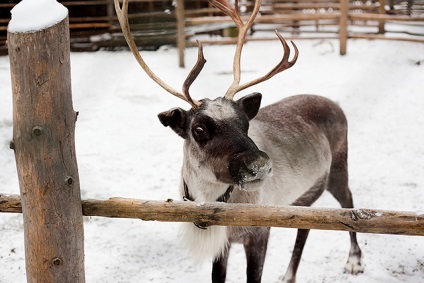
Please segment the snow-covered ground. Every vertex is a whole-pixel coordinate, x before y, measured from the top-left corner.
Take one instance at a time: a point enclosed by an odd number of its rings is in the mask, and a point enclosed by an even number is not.
[[[353,192],[356,207],[424,212],[424,45],[404,42],[349,40],[347,57],[338,56],[338,41],[303,40],[296,42],[300,51],[299,60],[293,68],[264,83],[244,92],[258,91],[264,93],[263,106],[288,96],[300,93],[320,94],[337,101],[345,111],[349,122],[349,143],[350,186]],[[76,131],[76,143],[82,194],[82,198],[106,199],[112,197],[164,200],[169,198],[178,199],[179,172],[182,160],[182,140],[169,129],[162,126],[155,115],[174,106],[189,107],[185,103],[166,93],[148,78],[138,66],[130,52],[114,52],[80,53],[71,55],[74,108],[79,114]],[[84,219],[85,231],[86,282],[209,282],[211,266],[208,262],[196,264],[179,243],[179,224],[89,217]],[[324,231],[311,231],[298,272],[298,282],[424,282],[424,239],[419,237],[386,235],[359,234],[358,239],[363,252],[364,273],[356,276],[342,274],[349,248],[349,238],[346,232]],[[0,194],[19,194],[13,151],[8,148],[12,135],[12,101],[9,62],[8,57],[0,57]],[[25,272],[22,217],[18,214],[4,214],[0,215],[0,283],[25,282]],[[196,98],[222,96],[232,80],[231,71],[234,46],[205,46],[206,67],[192,87],[191,93]],[[273,228],[262,282],[276,282],[286,269],[294,242],[295,229]],[[246,80],[264,74],[281,58],[282,49],[278,41],[247,43],[242,61],[243,68],[242,79]],[[162,48],[156,52],[142,52],[148,63],[163,79],[179,89],[189,70],[177,68],[177,50],[173,48]],[[245,262],[242,246],[235,246],[231,252],[227,282],[245,282]],[[327,193],[314,206],[338,207],[338,203]],[[195,63],[197,50],[192,48],[186,51],[187,67]]]

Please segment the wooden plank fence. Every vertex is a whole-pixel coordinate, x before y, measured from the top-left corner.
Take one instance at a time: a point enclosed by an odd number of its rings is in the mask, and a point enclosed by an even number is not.
[[[373,0],[369,1],[339,0],[326,1],[322,0],[268,0],[263,2],[260,13],[252,29],[252,35],[247,40],[267,40],[271,38],[254,35],[260,31],[272,31],[276,29],[288,39],[331,38],[340,40],[340,54],[346,54],[347,39],[352,38],[380,39],[391,40],[406,40],[424,43],[424,32],[410,35],[388,36],[386,27],[387,23],[405,23],[419,25],[424,27],[424,2],[420,0]],[[214,37],[209,40],[202,40],[206,44],[231,44],[235,42],[234,35],[234,24],[206,0],[177,0],[177,5],[171,0],[130,0],[130,18],[131,26],[136,42],[140,48],[149,49],[155,49],[162,45],[176,45],[179,49],[179,56],[180,66],[184,66],[184,48],[195,45],[194,36],[204,33],[221,35],[221,38]],[[71,51],[94,51],[100,48],[113,49],[126,47],[126,43],[121,34],[113,6],[113,0],[69,0],[61,1],[70,11]],[[10,10],[19,0],[10,0],[9,3],[0,3],[0,54],[5,54],[7,50],[6,43],[6,35],[7,25],[10,19]],[[252,0],[243,1],[244,14],[248,14],[252,6]]]
[[[352,1],[348,0],[326,1],[321,0],[309,1],[272,0],[263,2],[260,13],[255,22],[251,32],[277,30],[282,33],[286,39],[309,39],[314,38],[318,39],[329,38],[338,39],[340,43],[340,55],[346,54],[347,48],[347,39],[352,38],[358,38],[412,41],[424,43],[424,2],[416,1],[411,1],[408,12],[404,12],[406,8],[404,2],[380,0],[366,1]],[[394,37],[385,35],[386,31],[385,27],[387,22],[394,23],[413,22],[423,26],[423,33],[410,37],[400,36]],[[221,15],[194,17],[186,13],[186,26],[230,22],[229,18]],[[201,41],[204,43],[215,44],[225,43],[223,44],[235,43],[237,39],[227,38],[220,40]],[[252,35],[246,40],[267,40],[271,38]],[[360,32],[352,31],[357,27],[370,29],[374,31]],[[247,13],[252,5],[249,1],[245,4]],[[188,40],[186,45],[193,46],[196,42]]]

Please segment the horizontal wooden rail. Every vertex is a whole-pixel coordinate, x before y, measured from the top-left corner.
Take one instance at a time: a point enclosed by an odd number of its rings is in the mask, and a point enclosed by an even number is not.
[[[97,216],[119,218],[131,218],[149,221],[178,222],[206,222],[212,225],[235,226],[256,226],[330,230],[357,231],[355,232],[424,236],[424,213],[363,209],[340,209],[282,206],[270,206],[246,204],[206,203],[185,202],[169,200],[165,201],[158,201],[116,198],[112,198],[108,200],[82,200],[83,215],[88,216]],[[0,212],[21,213],[22,209],[19,196],[10,196],[0,195]]]
[[[424,38],[420,38],[402,37],[389,36],[374,34],[349,34],[349,38],[360,39],[373,39],[393,41],[403,41],[407,42],[424,43]]]
[[[320,40],[329,39],[339,39],[339,35],[325,35],[323,36],[284,36],[285,40],[313,40],[322,39]],[[212,40],[202,40],[202,44],[215,45],[219,45],[236,44],[237,42],[237,38],[228,37],[224,37],[218,40],[210,39]],[[257,41],[255,42],[266,41],[279,40],[278,37],[260,37],[254,36],[256,37],[246,37],[246,41],[252,42]],[[198,45],[197,41],[193,40],[189,40],[191,41],[187,41],[187,46],[194,47],[198,46]]]
[[[61,3],[62,4],[66,6],[80,6],[99,5],[104,5],[113,4],[113,1],[107,0],[99,0],[93,1],[87,0],[85,1],[60,1]],[[153,0],[155,1],[149,0],[131,0],[128,2],[132,4],[135,3],[143,3],[162,2],[166,2],[170,0]],[[123,2],[121,1],[120,1],[121,3]]]
[[[359,21],[366,21],[364,20],[375,21],[381,20],[388,21],[424,21],[424,16],[417,16],[397,15],[378,14],[368,13],[356,13],[358,14],[353,13],[349,13],[349,18],[350,20]]]
[[[109,23],[70,23],[69,25],[71,29],[79,29],[94,28],[92,29],[99,28],[107,28],[112,25]]]
[[[332,2],[310,3],[311,2],[302,3],[298,2],[300,3],[278,3],[270,5],[274,10],[291,10],[314,9],[332,9],[336,10],[340,8],[340,4],[339,2],[335,2],[331,3]],[[369,5],[352,3],[348,5],[349,10],[350,9],[371,10],[378,10],[378,6],[374,5]],[[263,6],[267,6],[265,3]]]
[[[254,23],[278,23],[282,21],[293,20],[301,21],[302,20],[337,20],[341,17],[339,12],[335,12],[333,13],[307,14],[300,13],[292,14],[263,15],[256,18]],[[228,22],[232,22],[231,18],[226,16],[208,16],[210,17],[191,18],[187,18],[185,22],[186,26],[204,24],[217,23]],[[248,16],[242,16],[243,21],[248,19]]]
[[[282,21],[293,20],[301,21],[304,20],[340,20],[340,12],[334,12],[332,13],[324,13],[310,14],[304,13],[286,14],[264,15],[260,16],[256,18],[255,23],[277,23]],[[349,12],[348,16],[350,20],[358,21],[369,20],[376,21],[381,20],[390,21],[424,21],[424,16],[405,16],[383,15],[367,13],[358,14],[350,13]],[[207,17],[191,18],[186,18],[186,26],[194,25],[226,22],[230,22],[232,21],[229,17],[225,16],[205,16]],[[241,18],[245,20],[249,18],[245,16]]]

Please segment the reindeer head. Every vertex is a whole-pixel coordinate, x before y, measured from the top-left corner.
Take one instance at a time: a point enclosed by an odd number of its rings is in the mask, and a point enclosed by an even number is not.
[[[128,21],[128,1],[124,0],[122,10],[119,4],[119,0],[115,0],[115,6],[122,29],[129,46],[140,65],[150,77],[168,92],[189,103],[192,108],[187,111],[178,107],[158,114],[161,124],[170,127],[185,140],[186,151],[195,159],[197,164],[193,170],[198,170],[200,166],[210,171],[207,175],[210,183],[218,182],[230,185],[236,185],[246,190],[253,190],[259,187],[262,182],[272,169],[270,160],[267,154],[259,149],[248,135],[249,121],[255,117],[260,107],[261,99],[261,93],[254,93],[243,97],[235,102],[234,95],[240,91],[269,79],[275,75],[293,66],[297,60],[298,54],[297,47],[293,44],[295,51],[294,58],[289,62],[290,50],[286,42],[280,34],[276,32],[284,48],[284,54],[282,60],[270,71],[261,77],[240,85],[240,61],[243,45],[246,39],[246,35],[259,11],[261,0],[256,1],[252,14],[245,23],[240,15],[237,0],[234,7],[225,0],[211,0],[212,4],[229,16],[235,23],[239,31],[233,65],[234,79],[225,96],[212,100],[206,99],[198,100],[192,99],[189,93],[190,86],[200,73],[206,61],[203,55],[202,46],[199,42],[198,53],[198,60],[183,84],[183,91],[179,92],[170,87],[152,72],[140,55],[130,33]]]
[[[260,107],[261,93],[254,93],[236,101],[220,98],[213,100],[202,100],[199,107],[188,111],[179,108],[175,108],[159,114],[159,118],[163,125],[171,127],[177,134],[184,138],[191,155],[196,156],[197,162],[212,172],[217,181],[232,185],[238,185],[244,189],[252,189],[257,186],[250,186],[261,182],[271,170],[270,160],[266,153],[260,151],[248,135],[249,122],[257,113]]]

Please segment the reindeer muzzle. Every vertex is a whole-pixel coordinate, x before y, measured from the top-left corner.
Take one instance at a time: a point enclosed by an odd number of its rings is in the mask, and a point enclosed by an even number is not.
[[[243,152],[236,155],[233,158],[230,162],[229,168],[230,174],[236,184],[240,186],[241,189],[248,191],[253,191],[259,188],[261,184],[264,180],[272,171],[272,166],[271,161],[267,154],[262,151],[258,150],[253,152],[251,151]]]

